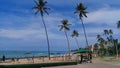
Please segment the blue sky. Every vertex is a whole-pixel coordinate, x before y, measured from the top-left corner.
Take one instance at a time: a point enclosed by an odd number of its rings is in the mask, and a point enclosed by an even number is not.
[[[53,50],[59,50],[57,51],[67,50],[67,44],[65,36],[63,31],[59,31],[58,25],[62,24],[61,23],[61,20],[66,19],[68,19],[70,24],[73,24],[71,25],[71,29],[68,33],[70,41],[70,45],[71,49],[73,49],[77,48],[77,46],[73,38],[70,37],[71,33],[74,29],[78,30],[80,35],[78,39],[79,43],[79,44],[81,47],[85,47],[86,46],[85,39],[83,33],[82,27],[77,15],[74,14],[75,8],[78,3],[83,2],[87,8],[88,14],[88,18],[84,18],[84,21],[87,33],[88,40],[90,45],[96,43],[96,35],[98,34],[102,34],[103,30],[106,29],[112,29],[114,33],[114,38],[118,38],[120,37],[120,33],[119,29],[116,28],[116,24],[119,19],[120,21],[120,0],[77,0],[47,0],[48,2],[47,6],[51,8],[51,9],[49,12],[50,15],[45,15],[45,20],[48,31],[50,42],[50,49]],[[34,11],[32,9],[35,5],[34,0],[0,0],[0,50],[36,50],[47,51],[47,47],[46,38],[40,15],[34,15]]]

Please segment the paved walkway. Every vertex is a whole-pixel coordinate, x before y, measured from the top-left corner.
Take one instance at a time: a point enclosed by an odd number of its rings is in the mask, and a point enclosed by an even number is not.
[[[95,61],[92,63],[86,63],[75,65],[68,66],[64,66],[52,67],[46,67],[49,68],[120,68],[120,65],[116,65],[104,62],[99,61]]]

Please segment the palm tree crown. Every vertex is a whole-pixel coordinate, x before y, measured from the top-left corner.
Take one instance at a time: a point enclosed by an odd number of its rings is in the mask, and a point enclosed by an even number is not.
[[[59,25],[60,29],[60,32],[63,28],[65,30],[71,30],[69,28],[71,24],[68,24],[68,20],[62,20],[61,23],[63,24]]]
[[[32,8],[36,10],[35,14],[37,14],[39,11],[42,17],[44,12],[47,14],[49,14],[47,11],[51,9],[46,7],[47,1],[42,0],[38,0],[38,1],[39,2],[35,1],[36,6]]]
[[[109,35],[109,30],[105,29],[104,31],[104,35]]]
[[[74,37],[78,37],[79,35],[78,31],[74,30],[71,36]]]
[[[83,17],[87,17],[86,13],[89,13],[85,10],[88,8],[84,7],[85,6],[81,3],[77,5],[75,13],[78,13],[81,20],[82,18]]]
[[[109,33],[109,34],[113,34],[113,32],[110,28]]]

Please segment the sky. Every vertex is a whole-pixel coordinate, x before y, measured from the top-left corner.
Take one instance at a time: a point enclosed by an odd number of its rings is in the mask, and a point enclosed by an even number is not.
[[[62,20],[65,19],[67,19],[70,24],[73,24],[70,27],[70,31],[67,32],[70,40],[70,46],[71,50],[76,49],[77,47],[74,38],[71,37],[72,32],[74,29],[78,31],[79,33],[79,37],[77,38],[79,42],[79,46],[82,47],[86,47],[86,44],[82,27],[81,23],[77,14],[74,14],[75,10],[75,8],[81,1],[87,8],[88,13],[87,16],[89,17],[83,19],[85,26],[87,34],[89,46],[97,42],[96,35],[99,34],[103,35],[103,30],[106,29],[112,29],[114,33],[114,38],[116,38],[120,40],[120,33],[119,29],[116,28],[117,24],[116,24],[120,18],[120,0],[76,0],[45,0],[48,1],[48,2],[46,6],[50,8],[49,15],[46,15],[45,13],[44,17],[48,32],[50,43],[50,50],[53,51],[66,51],[67,49],[67,43],[66,38],[64,34],[64,31],[59,31],[59,29],[58,25],[60,25]],[[39,14],[37,15],[33,14],[36,12],[31,8],[35,6],[34,0],[0,0],[0,50],[27,50],[47,51],[47,46],[46,37],[43,24],[42,23],[41,18]]]

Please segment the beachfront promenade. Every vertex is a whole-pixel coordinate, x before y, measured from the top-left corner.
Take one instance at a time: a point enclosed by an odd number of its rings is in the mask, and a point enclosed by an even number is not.
[[[118,65],[115,63],[108,63],[96,60],[92,63],[86,63],[75,65],[68,66],[64,66],[52,67],[42,67],[45,68],[120,68],[120,62]]]

